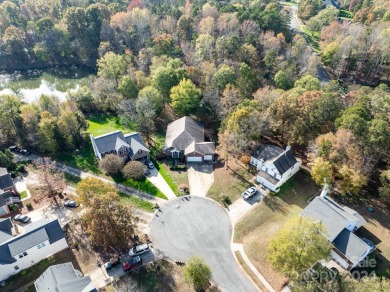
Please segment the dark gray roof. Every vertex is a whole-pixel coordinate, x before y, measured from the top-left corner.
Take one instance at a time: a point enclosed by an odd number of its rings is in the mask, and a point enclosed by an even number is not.
[[[12,194],[9,192],[3,192],[1,189],[0,191],[0,207],[5,206],[6,204],[6,199],[12,197]]]
[[[165,143],[165,148],[175,148],[176,150],[183,151],[193,142],[197,143],[204,142],[204,126],[200,123],[189,117],[185,116],[169,124],[167,128]]]
[[[13,181],[11,177],[6,168],[0,168],[0,189],[3,189],[8,188],[14,185]]]
[[[323,224],[327,231],[326,237],[332,242],[342,231],[345,228],[352,222],[359,222],[360,218],[357,217],[351,214],[338,204],[328,197],[322,198],[324,197],[316,196],[310,203],[302,212],[301,215],[307,218],[311,219],[315,221],[319,221]]]
[[[122,132],[120,131],[116,131],[107,134],[95,137],[91,134],[91,139],[93,139],[99,152],[102,153],[108,152],[112,150],[115,150],[118,143],[126,143],[125,138]]]
[[[37,245],[49,239],[46,230],[43,228],[33,232],[32,232],[27,235],[23,236],[23,235],[16,241],[14,241],[8,244],[8,246],[10,250],[11,256],[14,256],[20,254],[20,253],[29,249],[32,247]]]
[[[211,155],[215,154],[215,144],[212,142],[205,142],[197,143],[193,142],[187,147],[185,151],[185,155],[189,154],[190,153],[195,152],[199,153],[203,155]]]
[[[373,248],[370,246],[357,236],[353,233],[346,229],[344,229],[336,238],[333,242],[333,245],[350,260],[354,264],[358,264],[359,260],[367,251]]]
[[[142,150],[148,152],[149,152],[149,150],[146,146],[140,134],[141,133],[135,132],[131,133],[129,133],[124,135],[127,143],[130,145],[130,154],[131,158],[135,154],[140,150]]]
[[[12,235],[12,231],[13,225],[10,219],[11,218],[0,218],[0,244],[8,240],[13,237]]]
[[[120,147],[124,146],[130,148],[130,156],[133,156],[133,154],[139,152],[137,151],[141,149],[145,151],[149,151],[144,142],[139,132],[135,132],[129,133],[124,135],[121,131],[116,131],[111,133],[110,133],[96,137],[95,138],[92,134],[90,138],[94,140],[98,151],[102,153],[108,152],[114,150],[118,151]]]
[[[92,282],[90,277],[81,277],[81,273],[76,272],[71,262],[67,262],[69,263],[65,263],[51,266],[34,282],[37,292],[45,291],[46,292],[80,292],[95,291],[95,287]]]
[[[25,228],[26,232],[7,241],[2,243],[0,246],[0,263],[13,263],[14,261],[13,256],[30,248],[48,239],[51,244],[55,242],[64,238],[65,236],[57,219],[51,221],[47,222],[44,220],[38,221]]]
[[[273,163],[277,169],[280,174],[282,175],[289,169],[294,166],[297,162],[291,150],[292,149],[289,149],[278,157]]]
[[[268,181],[274,185],[276,185],[279,181],[278,179],[272,176],[266,172],[265,172],[262,170],[260,170],[257,175],[263,178]]]
[[[281,148],[277,146],[268,144],[263,144],[259,146],[252,152],[251,156],[259,160],[263,159],[264,162],[271,160],[277,157],[282,153],[284,152],[284,149]]]

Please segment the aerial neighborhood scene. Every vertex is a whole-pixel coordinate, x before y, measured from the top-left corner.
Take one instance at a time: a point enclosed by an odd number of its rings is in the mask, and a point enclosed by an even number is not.
[[[175,0],[0,0],[0,292],[185,291],[282,292],[390,292],[390,0]]]

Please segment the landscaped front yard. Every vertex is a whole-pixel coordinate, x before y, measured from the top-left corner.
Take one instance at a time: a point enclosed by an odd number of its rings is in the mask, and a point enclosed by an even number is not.
[[[245,251],[252,263],[263,275],[275,290],[279,291],[286,283],[289,280],[280,273],[272,268],[266,256],[266,252],[269,241],[288,220],[299,215],[302,210],[307,206],[309,198],[319,194],[320,189],[315,184],[310,177],[301,170],[292,179],[286,183],[287,185],[277,196],[271,195],[266,197],[245,217],[237,223],[235,227],[234,242],[238,242],[243,243]]]

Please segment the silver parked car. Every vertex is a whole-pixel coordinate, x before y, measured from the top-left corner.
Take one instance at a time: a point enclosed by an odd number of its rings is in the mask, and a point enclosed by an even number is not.
[[[245,192],[242,193],[242,198],[245,200],[249,199],[251,197],[256,194],[258,190],[254,187],[252,187],[248,188]]]
[[[133,257],[136,256],[143,254],[150,251],[149,246],[146,244],[141,244],[143,245],[139,245],[130,249],[129,254],[129,255]]]

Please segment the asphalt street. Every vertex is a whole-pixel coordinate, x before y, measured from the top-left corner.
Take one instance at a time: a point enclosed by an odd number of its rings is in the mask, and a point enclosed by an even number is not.
[[[183,197],[170,201],[162,206],[160,210],[151,221],[151,229],[150,236],[155,252],[166,256],[172,260],[176,260],[185,261],[193,255],[201,256],[211,268],[213,281],[223,291],[238,291],[246,292],[258,290],[247,277],[239,266],[234,257],[231,247],[231,242],[232,230],[231,221],[225,210],[217,203],[207,198],[195,197]]]

